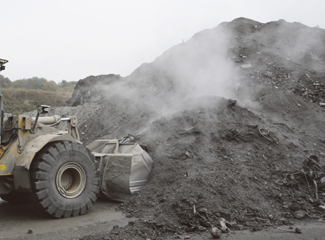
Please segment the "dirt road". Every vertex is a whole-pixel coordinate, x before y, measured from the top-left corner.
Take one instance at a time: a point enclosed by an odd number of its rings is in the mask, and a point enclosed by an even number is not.
[[[55,219],[42,215],[33,209],[33,207],[27,204],[17,205],[11,205],[4,201],[0,200],[0,219],[1,217],[0,239],[50,239],[72,239],[91,234],[111,231],[114,225],[124,226],[131,220],[122,215],[121,212],[115,210],[118,204],[113,202],[105,201],[98,201],[94,204],[93,209],[86,214],[78,217],[65,219]],[[31,229],[33,233],[28,234],[29,229]]]

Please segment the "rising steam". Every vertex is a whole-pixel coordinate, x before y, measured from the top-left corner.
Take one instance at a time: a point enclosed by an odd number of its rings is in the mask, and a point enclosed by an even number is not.
[[[121,97],[129,99],[136,105],[138,104],[152,112],[157,116],[167,115],[176,111],[180,111],[190,106],[189,102],[195,102],[195,98],[207,96],[218,96],[228,98],[234,98],[234,84],[237,79],[237,73],[228,55],[230,32],[222,26],[209,30],[205,30],[196,34],[189,41],[176,45],[164,53],[152,63],[142,65],[123,81],[118,82],[108,87],[101,87],[109,98]]]

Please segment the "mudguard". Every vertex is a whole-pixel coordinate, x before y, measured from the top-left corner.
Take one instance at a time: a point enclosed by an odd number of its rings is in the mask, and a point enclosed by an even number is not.
[[[51,134],[42,135],[34,139],[27,144],[22,152],[19,156],[16,162],[14,170],[14,186],[16,191],[25,192],[31,192],[31,188],[30,175],[29,170],[32,162],[36,154],[47,144],[51,142],[62,141],[71,141],[75,142],[78,141],[66,132],[62,131],[63,132],[58,132]]]

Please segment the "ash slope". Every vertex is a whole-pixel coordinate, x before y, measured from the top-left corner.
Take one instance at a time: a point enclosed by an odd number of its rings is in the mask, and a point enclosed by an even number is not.
[[[151,233],[161,237],[176,232],[199,230],[198,226],[208,227],[207,221],[216,226],[218,217],[224,217],[229,221],[235,221],[237,226],[252,227],[290,222],[294,217],[294,210],[303,210],[309,218],[318,218],[325,214],[318,206],[325,200],[325,189],[320,185],[317,202],[314,193],[298,175],[290,174],[301,171],[303,160],[314,154],[320,166],[324,166],[325,148],[325,111],[321,106],[325,101],[325,31],[317,28],[311,28],[299,23],[289,23],[281,20],[264,24],[242,17],[214,28],[197,33],[187,42],[174,46],[151,63],[143,64],[125,79],[114,75],[89,77],[79,82],[69,103],[72,113],[76,107],[95,105],[95,110],[82,112],[84,121],[79,125],[82,139],[86,144],[98,138],[120,138],[130,133],[138,137],[139,142],[147,145],[155,163],[151,181],[140,193],[133,196],[121,206],[123,210],[131,214],[156,221],[153,223],[140,223],[118,230],[119,237],[126,238],[132,235],[133,239],[142,239]],[[261,135],[261,128],[269,130],[277,140],[271,141]],[[209,213],[201,218],[193,214],[193,205]],[[91,236],[97,240],[103,236]]]

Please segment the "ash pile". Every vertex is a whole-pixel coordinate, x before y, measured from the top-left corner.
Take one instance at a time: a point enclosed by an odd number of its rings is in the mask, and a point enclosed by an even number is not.
[[[154,162],[154,170],[148,185],[119,206],[127,215],[142,218],[123,228],[116,227],[105,236],[92,236],[92,239],[165,239],[171,236],[183,237],[192,234],[210,235],[209,230],[215,226],[225,232],[240,229],[250,229],[257,230],[270,225],[290,225],[298,219],[316,219],[324,222],[325,214],[325,73],[325,30],[316,27],[312,28],[299,23],[289,23],[283,20],[265,23],[242,18],[221,24],[217,27],[199,32],[189,40],[172,47],[152,62],[143,64],[127,77],[116,75],[91,76],[79,81],[72,98],[68,102],[69,106],[52,110],[57,114],[75,114],[81,119],[79,129],[82,140],[86,144],[98,138],[120,138],[132,133],[140,144],[146,145]]]

